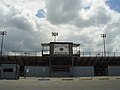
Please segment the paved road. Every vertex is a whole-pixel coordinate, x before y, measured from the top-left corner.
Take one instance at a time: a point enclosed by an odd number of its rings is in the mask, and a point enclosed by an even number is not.
[[[46,81],[35,79],[30,79],[24,80],[26,79],[22,79],[18,80],[0,80],[0,90],[120,90],[120,79],[116,80],[117,79],[111,80],[68,80],[66,81],[67,80],[62,81],[64,80],[51,80],[51,79]]]

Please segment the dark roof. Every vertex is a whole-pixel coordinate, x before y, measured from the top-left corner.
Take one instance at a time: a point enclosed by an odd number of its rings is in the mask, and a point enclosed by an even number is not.
[[[81,45],[76,43],[70,42],[51,42],[49,43],[43,43],[40,45],[45,46],[50,46],[50,44],[73,44],[73,47],[77,47]]]
[[[50,46],[50,43],[43,43],[40,45],[45,46]]]
[[[50,42],[50,44],[73,44],[73,42]]]

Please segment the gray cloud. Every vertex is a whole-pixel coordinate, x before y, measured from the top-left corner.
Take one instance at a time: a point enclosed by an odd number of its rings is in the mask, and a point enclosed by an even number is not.
[[[91,26],[95,25],[93,26],[98,26],[103,25],[108,23],[111,17],[107,15],[107,13],[105,12],[107,12],[106,8],[102,6],[98,7],[96,11],[95,11],[88,9],[87,10],[89,10],[92,12],[89,12],[95,14],[89,18],[90,19],[84,20],[81,16],[85,16],[83,15],[87,13],[87,12],[84,8],[83,1],[83,0],[59,0],[61,1],[55,0],[51,0],[53,1],[49,1],[47,4],[47,8],[48,12],[47,10],[48,14],[47,12],[47,18],[51,23],[56,25],[59,24],[72,24],[77,26],[78,27],[87,27]],[[82,9],[84,9],[85,12],[86,11],[85,13],[80,13],[81,15],[80,17],[79,13],[81,10]],[[95,8],[94,6],[93,8]]]
[[[64,24],[68,23],[73,20],[74,20],[74,18],[78,17],[78,11],[81,7],[81,0],[73,0],[75,1],[71,0],[50,0],[52,1],[48,1],[47,6],[47,20],[48,20],[53,24]]]

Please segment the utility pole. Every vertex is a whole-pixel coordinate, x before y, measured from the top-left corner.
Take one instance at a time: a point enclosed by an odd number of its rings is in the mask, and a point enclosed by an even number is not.
[[[5,36],[7,32],[5,31],[0,31],[0,35],[2,36],[1,43],[1,50],[0,55],[2,55],[3,51],[3,44],[4,34]]]
[[[104,55],[106,58],[106,49],[105,42],[106,34],[101,34],[99,35],[103,38],[103,42],[104,50]]]

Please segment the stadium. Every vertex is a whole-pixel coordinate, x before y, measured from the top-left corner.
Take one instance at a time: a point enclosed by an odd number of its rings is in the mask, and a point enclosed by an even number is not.
[[[19,79],[19,77],[85,77],[104,76],[120,76],[120,57],[119,53],[113,52],[81,52],[80,49],[80,44],[75,43],[71,42],[51,42],[49,43],[43,43],[41,44],[42,48],[42,51],[36,52],[27,51],[15,52],[8,52],[7,54],[3,55],[0,56],[0,78],[3,79]]]

